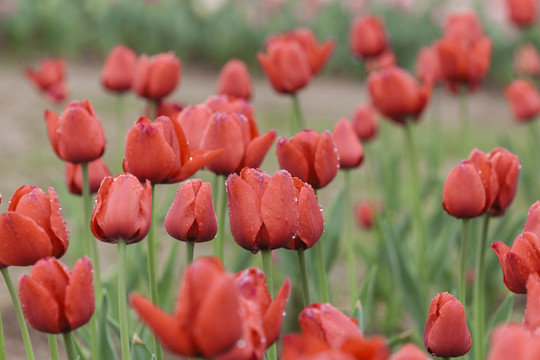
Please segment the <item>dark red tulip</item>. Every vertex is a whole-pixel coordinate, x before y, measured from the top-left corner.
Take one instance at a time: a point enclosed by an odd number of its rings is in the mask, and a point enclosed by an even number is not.
[[[188,266],[184,273],[176,302],[175,310],[172,315],[166,313],[141,295],[133,294],[130,298],[130,303],[140,317],[150,328],[163,345],[174,354],[189,357],[199,357],[212,358],[225,353],[233,347],[242,336],[242,321],[239,311],[240,306],[238,289],[231,275],[225,272],[223,266],[217,258],[202,258]]]
[[[364,153],[362,145],[355,132],[352,124],[346,118],[341,118],[335,125],[332,134],[338,151],[340,164],[340,168],[345,169],[357,168],[362,162],[364,157]]]
[[[506,4],[508,17],[511,22],[515,25],[521,27],[526,27],[531,26],[535,23],[538,9],[536,0],[506,0]]]
[[[224,113],[228,114],[237,113],[241,114],[245,116],[251,121],[255,121],[254,111],[253,107],[249,102],[244,99],[240,98],[236,98],[231,96],[221,94],[223,95],[215,95],[210,97],[206,99],[205,104],[210,108],[213,113],[217,112]]]
[[[140,57],[136,65],[135,74],[132,86],[135,92],[142,97],[153,100],[159,100],[173,92],[180,80],[181,74],[181,61],[171,52],[158,54],[150,57],[144,54]]]
[[[540,94],[534,85],[529,81],[521,79],[514,80],[506,89],[505,92],[506,97],[510,104],[513,114],[517,121],[522,122],[533,121],[540,112]]]
[[[325,130],[321,135],[313,130],[303,130],[295,135],[289,140],[283,137],[278,138],[276,149],[276,153],[280,167],[286,170],[299,179],[310,184],[314,189],[318,189],[322,188],[332,181],[336,174],[339,168],[339,157],[336,145],[330,132]]]
[[[525,314],[523,320],[523,324],[531,333],[535,333],[540,327],[540,278],[538,274],[530,274],[526,284],[527,294],[526,309]]]
[[[152,208],[152,190],[150,182],[146,180],[144,188],[136,177],[130,174],[120,174],[114,178],[108,177],[104,179],[98,191],[94,208],[91,220],[91,228],[92,232],[96,238],[102,241],[110,243],[116,243],[119,241],[126,241],[127,244],[135,243],[142,240],[147,234],[150,227]]]
[[[22,275],[19,282],[19,297],[24,315],[29,324],[35,329],[42,332],[53,334],[66,333],[74,330],[86,324],[93,315],[95,303],[94,298],[93,271],[90,259],[86,256],[77,261],[72,271],[65,265],[55,258],[49,257],[40,260],[33,266],[30,276]]]
[[[213,239],[217,233],[217,226],[212,197],[212,189],[209,183],[203,182],[199,179],[193,179],[182,183],[177,192],[174,201],[167,214],[164,225],[169,235],[178,240],[186,242],[205,242]]]
[[[492,171],[496,174],[498,185],[498,190],[492,206],[491,214],[494,216],[499,216],[504,214],[506,210],[513,200],[516,193],[518,182],[519,173],[521,166],[519,159],[516,155],[503,148],[495,148],[489,155],[492,167]]]
[[[355,131],[357,135],[361,141],[369,141],[373,139],[377,134],[379,125],[377,116],[373,107],[369,104],[364,104],[357,107],[353,116],[352,124]]]
[[[200,143],[207,126],[213,110],[204,103],[186,107],[177,115],[176,120],[180,125],[183,130],[190,149],[192,151],[200,149]]]
[[[236,242],[245,249],[255,253],[261,250],[270,250],[283,247],[292,239],[298,228],[299,217],[292,177],[287,171],[282,170],[275,172],[272,176],[259,170],[244,168],[239,175],[234,173],[229,176],[226,183],[229,202],[229,212],[231,231]]]
[[[509,359],[534,360],[540,358],[540,334],[532,334],[527,328],[520,324],[514,323],[503,323],[494,329],[491,336],[491,343],[487,358],[487,360],[505,360]]]
[[[67,96],[67,87],[65,81],[65,66],[66,68],[65,60],[61,58],[56,58],[54,59],[42,59],[40,62],[39,67],[35,69],[29,68],[25,69],[25,75],[40,91],[44,92],[47,97],[56,102],[63,102]]]
[[[424,344],[427,351],[432,354],[439,357],[458,357],[467,353],[471,347],[472,343],[471,336],[468,328],[464,309],[461,303],[455,297],[448,293],[440,293],[431,301],[424,331]]]
[[[375,57],[383,53],[388,48],[388,42],[384,22],[379,17],[372,15],[367,15],[356,19],[353,23],[350,29],[349,40],[350,49],[354,56],[361,58]]]
[[[105,61],[101,74],[101,80],[102,84],[107,90],[115,92],[123,92],[131,89],[137,62],[137,56],[135,52],[126,46],[121,44],[122,45],[116,45],[109,53]]]
[[[386,51],[381,54],[375,57],[367,58],[365,61],[365,69],[368,74],[373,72],[377,72],[389,67],[397,66],[397,60],[393,52],[389,51]]]
[[[417,56],[415,71],[417,77],[424,83],[429,83],[434,84],[440,81],[441,78],[438,53],[435,46],[430,46],[421,48]]]
[[[225,64],[220,73],[217,86],[217,93],[231,96],[248,100],[251,98],[252,88],[251,80],[246,63],[238,59],[231,59]]]
[[[63,256],[69,246],[69,232],[63,217],[57,194],[52,187],[48,187],[48,195],[35,186],[20,186],[11,197],[7,213],[0,214],[0,261],[7,265],[24,266],[32,265],[38,260],[45,257],[52,256],[59,258]]]
[[[408,117],[416,122],[424,109],[431,95],[431,86],[428,84],[422,86],[406,71],[397,67],[389,67],[377,73],[370,74],[368,80],[368,87],[372,102],[374,106],[379,112],[395,122],[399,124],[405,124]]]
[[[399,349],[399,351],[394,354],[390,357],[390,360],[431,360],[426,353],[418,348],[414,343],[407,343]]]
[[[56,113],[47,109],[44,114],[49,139],[54,151],[62,160],[73,163],[80,163],[93,161],[101,157],[104,153],[106,140],[104,134],[101,124],[91,104],[87,99],[82,101],[75,101],[68,104],[60,116]]]
[[[90,193],[97,193],[101,183],[104,178],[111,175],[110,171],[102,158],[97,159],[88,163],[88,169],[90,189]],[[81,164],[74,164],[66,162],[65,172],[66,170],[65,179],[69,192],[75,195],[82,195],[82,168]]]
[[[516,49],[514,56],[513,63],[513,68],[515,73],[519,75],[533,76],[537,76],[540,72],[540,57],[537,51],[535,46],[531,43],[527,43]]]

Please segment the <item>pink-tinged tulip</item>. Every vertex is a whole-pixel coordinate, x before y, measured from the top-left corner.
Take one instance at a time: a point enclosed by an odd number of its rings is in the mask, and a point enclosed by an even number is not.
[[[58,102],[64,101],[67,96],[67,87],[65,83],[65,66],[66,68],[65,60],[61,58],[56,58],[54,59],[42,59],[40,62],[39,67],[35,69],[27,68],[25,72],[26,77],[41,91],[45,93],[45,95],[53,101]]]
[[[425,352],[421,350],[413,343],[408,343],[401,347],[399,351],[394,354],[390,357],[390,360],[432,360]]]
[[[126,241],[127,244],[135,243],[142,240],[147,234],[150,227],[152,208],[152,190],[150,182],[146,180],[144,188],[136,177],[130,174],[120,174],[114,178],[108,177],[104,179],[97,193],[95,205],[91,219],[91,228],[92,232],[96,238],[102,241],[110,243],[116,243],[119,241]]]
[[[73,163],[79,163],[90,162],[99,158],[104,154],[106,140],[101,124],[91,104],[87,99],[82,101],[75,101],[68,104],[60,116],[53,111],[46,110],[44,114],[49,139],[54,151],[62,160]]]
[[[136,176],[142,181],[147,178],[153,184],[164,183],[175,183],[187,179],[221,154],[222,150],[216,147],[214,151],[196,151],[190,152],[185,136],[179,124],[175,121],[171,121],[168,117],[163,116],[158,118],[153,122],[145,117],[140,117],[128,132],[126,140],[126,146],[123,167],[124,171]]]
[[[341,118],[335,125],[332,134],[338,151],[340,164],[340,168],[345,169],[357,168],[362,162],[364,157],[364,153],[362,145],[356,134],[352,125],[347,119]]]
[[[355,360],[357,359],[353,354],[348,354],[338,349],[332,349],[329,345],[319,338],[314,336],[303,334],[288,334],[283,336],[283,345],[281,357],[282,360],[311,360],[315,359],[326,360]]]
[[[527,218],[523,232],[532,232],[538,237],[540,237],[540,201],[536,201],[529,209]]]
[[[65,265],[57,259],[49,257],[40,260],[33,266],[30,276],[22,275],[19,282],[19,297],[24,315],[29,324],[36,330],[51,334],[67,333],[81,327],[89,321],[94,312],[94,291],[91,260],[86,256],[77,261],[72,271]]]
[[[182,183],[177,192],[174,201],[167,214],[164,225],[169,235],[178,240],[186,242],[205,242],[213,239],[217,233],[217,226],[212,197],[212,190],[209,183],[203,182],[199,179],[193,179]]]
[[[535,360],[540,358],[540,334],[532,334],[528,329],[521,325],[516,323],[507,323],[497,326],[493,331],[491,337],[491,343],[487,358],[487,360],[506,360],[510,359],[529,360]]]
[[[102,84],[107,90],[115,92],[123,92],[131,89],[137,62],[137,57],[136,53],[125,45],[116,45],[109,53],[105,61],[101,74],[101,80]]]
[[[251,98],[252,90],[251,80],[246,63],[238,59],[231,59],[225,64],[220,73],[217,86],[217,93],[248,100]]]
[[[361,58],[375,57],[383,53],[388,48],[388,42],[384,22],[379,17],[371,15],[357,18],[353,23],[350,30],[349,39],[349,43],[350,49],[354,56]]]
[[[88,163],[88,168],[90,191],[92,193],[97,193],[101,183],[104,178],[111,175],[111,173],[102,157],[97,159]],[[65,174],[65,178],[68,190],[71,194],[78,195],[82,195],[82,168],[81,164],[73,164],[66,161]]]
[[[540,112],[540,95],[534,85],[529,81],[521,79],[514,80],[506,89],[505,94],[507,99],[512,109],[513,114],[517,121],[522,122],[533,121]]]
[[[144,54],[138,60],[135,71],[132,87],[137,94],[142,97],[153,100],[159,100],[173,92],[180,80],[181,74],[181,62],[172,52],[159,54],[149,57]]]
[[[464,309],[461,303],[455,297],[448,293],[440,293],[431,301],[424,331],[424,344],[427,351],[432,354],[439,357],[458,357],[467,353],[471,347],[472,343],[471,336],[468,328]]]
[[[537,76],[540,72],[540,57],[536,48],[533,44],[529,43],[518,48],[514,54],[513,65],[514,72],[519,75],[533,76]]]
[[[417,56],[415,71],[417,77],[424,83],[429,83],[434,84],[440,81],[441,77],[439,63],[439,59],[437,51],[434,46],[421,48]]]
[[[492,206],[491,214],[494,216],[499,216],[504,214],[506,210],[513,200],[516,193],[518,182],[519,173],[521,166],[519,159],[516,155],[503,148],[498,148],[490,152],[489,156],[492,167],[492,171],[496,174],[498,185],[498,190]]]
[[[373,107],[369,103],[364,105],[360,105],[357,107],[353,116],[352,124],[357,136],[358,136],[361,141],[369,141],[375,138],[378,132],[379,125],[377,116]]]
[[[368,88],[373,105],[380,113],[399,124],[405,124],[407,119],[410,118],[416,122],[424,109],[431,95],[431,85],[427,84],[420,86],[416,80],[406,71],[397,67],[389,67],[377,73],[370,74],[368,80]]]
[[[276,134],[273,129],[263,135],[259,135],[256,123],[251,119],[239,113],[231,113],[227,114],[217,112],[212,115],[209,120],[200,143],[200,148],[208,151],[219,149],[223,149],[223,153],[207,164],[207,169],[219,175],[227,175],[238,172],[245,167],[254,168],[259,167],[269,149],[273,144]]]
[[[365,61],[365,69],[368,74],[373,72],[377,72],[389,67],[397,66],[397,60],[393,52],[389,51],[386,51],[381,54],[375,57],[367,58]]]
[[[176,120],[180,125],[183,130],[190,149],[192,151],[199,150],[200,146],[201,140],[208,124],[213,111],[205,103],[186,107],[177,115]]]
[[[310,184],[314,189],[318,189],[322,188],[332,181],[336,174],[339,168],[339,157],[337,148],[330,132],[325,130],[321,135],[313,130],[303,130],[295,135],[289,140],[283,137],[278,138],[276,149],[276,153],[280,167],[286,170],[299,179]]]
[[[526,284],[527,294],[526,309],[523,321],[523,325],[532,333],[535,333],[540,327],[540,278],[538,274],[530,274]]]
[[[443,36],[459,40],[469,44],[476,42],[481,39],[484,33],[483,32],[482,26],[478,18],[474,12],[468,11],[463,11],[465,12],[451,14],[446,20],[444,26]]]
[[[249,102],[244,99],[240,98],[236,98],[228,95],[215,95],[208,98],[204,103],[210,108],[212,112],[217,112],[224,113],[228,114],[237,113],[241,114],[247,117],[250,121],[254,121],[255,119],[253,107]]]
[[[515,25],[519,27],[525,27],[532,26],[536,20],[538,9],[536,0],[506,0],[506,4],[508,17],[511,22]]]
[[[176,303],[175,309],[172,315],[166,313],[141,295],[133,294],[130,298],[130,303],[140,317],[150,328],[163,345],[174,354],[189,357],[199,357],[212,358],[223,354],[232,348],[240,338],[242,333],[242,324],[239,310],[240,306],[239,293],[232,276],[226,272],[218,259],[214,258],[202,258],[188,266],[184,273]]]
[[[239,175],[234,173],[229,176],[226,184],[229,202],[229,212],[231,231],[236,242],[245,249],[255,253],[261,250],[270,250],[284,247],[294,236],[298,228],[299,217],[292,177],[287,171],[282,170],[275,172],[272,176],[259,170],[244,168]]]
[[[32,265],[41,258],[52,256],[59,258],[63,256],[69,246],[69,232],[63,217],[57,194],[52,187],[48,187],[48,195],[40,189],[33,186],[20,186],[11,197],[7,213],[0,214],[0,261],[7,265],[24,266]]]

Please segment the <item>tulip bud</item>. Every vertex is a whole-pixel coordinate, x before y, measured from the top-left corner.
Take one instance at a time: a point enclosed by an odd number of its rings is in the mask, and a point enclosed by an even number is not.
[[[478,18],[474,12],[468,11],[462,11],[464,12],[454,13],[448,16],[445,22],[442,36],[462,41],[467,44],[471,44],[476,42],[482,38],[483,34],[482,26]]]
[[[534,233],[537,237],[540,237],[540,201],[536,201],[529,209],[526,221],[523,232],[530,232]]]
[[[504,214],[506,210],[513,200],[515,196],[517,188],[519,173],[521,166],[519,159],[516,155],[503,148],[498,148],[490,152],[489,156],[492,166],[492,170],[496,176],[499,188],[493,204],[491,214],[494,216],[499,216]]]
[[[180,125],[184,132],[190,151],[194,151],[200,149],[200,143],[209,121],[212,111],[206,104],[197,104],[199,105],[189,106],[185,108],[177,115],[176,120]]]
[[[363,161],[364,153],[362,145],[356,134],[352,125],[346,118],[342,118],[334,125],[333,135],[332,133],[338,151],[340,163],[340,168],[345,169],[357,168]]]
[[[238,113],[244,115],[251,122],[255,121],[254,111],[253,107],[249,102],[244,99],[240,98],[236,98],[228,95],[214,95],[205,100],[205,104],[210,108],[212,112],[216,113],[218,112],[228,114]]]
[[[507,14],[510,21],[515,25],[519,27],[525,27],[532,26],[536,20],[537,10],[537,4],[536,0],[506,0]]]
[[[513,63],[513,68],[515,73],[519,75],[532,76],[537,76],[540,72],[540,57],[535,47],[532,43],[528,43],[516,49],[514,56]]]
[[[378,126],[379,128],[378,119],[373,108],[369,103],[364,105],[359,105],[356,109],[352,121],[353,127],[357,135],[361,141],[369,141],[375,138],[378,132]]]
[[[105,61],[101,74],[101,80],[102,84],[107,90],[115,92],[123,92],[131,89],[137,62],[137,57],[136,53],[125,45],[116,45],[109,53]]]
[[[66,68],[65,60],[61,58],[57,58],[55,59],[42,59],[38,68],[36,69],[29,68],[25,70],[25,75],[40,91],[44,92],[47,97],[56,102],[63,102],[67,96],[67,88],[65,82],[65,66]]]
[[[424,83],[429,83],[434,84],[440,80],[441,74],[440,76],[439,60],[437,51],[435,47],[431,46],[432,47],[425,47],[421,48],[418,54],[417,59],[415,70],[416,76]]]
[[[181,75],[181,62],[172,52],[159,54],[149,57],[145,54],[140,57],[136,66],[132,87],[137,94],[142,97],[153,100],[159,100],[173,92],[179,82]]]
[[[231,59],[225,64],[220,73],[216,92],[219,94],[223,94],[238,98],[242,98],[246,100],[250,99],[252,91],[252,85],[248,69],[244,61],[236,59]]]
[[[534,85],[527,80],[517,79],[512,82],[505,90],[505,95],[511,106],[514,116],[518,122],[522,122],[533,121],[540,112],[540,95]]]
[[[88,171],[89,177],[90,193],[97,193],[101,183],[104,178],[111,175],[110,171],[102,158],[97,159],[88,163]],[[74,164],[66,162],[65,172],[66,170],[65,178],[68,189],[71,194],[78,195],[82,195],[82,168],[81,164]]]
[[[356,204],[355,211],[355,218],[360,226],[366,230],[370,230],[374,226],[376,218],[383,210],[384,206],[383,202],[369,201],[362,201]]]
[[[354,56],[361,58],[367,58],[377,56],[384,52],[388,46],[388,42],[385,27],[383,21],[379,18],[372,15],[357,18],[353,23],[350,30],[349,41],[350,49]]]

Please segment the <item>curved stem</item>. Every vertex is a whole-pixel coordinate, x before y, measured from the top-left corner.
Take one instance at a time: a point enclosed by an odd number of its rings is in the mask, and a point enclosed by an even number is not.
[[[127,360],[131,359],[129,342],[128,321],[127,299],[126,290],[126,247],[127,245],[125,241],[118,241],[118,299],[120,323],[121,346],[122,354],[122,359]]]
[[[0,313],[0,360],[6,360],[5,347],[5,342],[4,335],[2,317]]]
[[[460,262],[459,285],[459,299],[465,309],[466,307],[466,262],[467,246],[469,231],[469,219],[463,219],[462,239],[461,243],[460,256]]]
[[[116,95],[116,130],[117,134],[116,139],[116,146],[118,169],[120,174],[122,171],[122,166],[124,154],[123,148],[124,149],[125,132],[124,125],[124,95]]]
[[[186,257],[187,263],[188,265],[192,263],[193,259],[195,242],[188,242],[190,241],[186,242]]]
[[[355,256],[354,245],[352,237],[352,213],[350,177],[350,173],[349,169],[344,171],[345,180],[344,184],[345,192],[345,207],[346,227],[344,232],[347,249],[348,276],[349,282],[349,293],[351,305],[351,310],[354,310],[356,302],[356,279]]]
[[[474,359],[485,359],[484,346],[484,325],[485,321],[484,286],[484,278],[485,250],[489,228],[490,214],[488,211],[484,217],[481,240],[477,245],[476,256],[476,280],[474,284],[473,295],[474,323],[474,333],[475,337],[473,349],[474,355]]]
[[[77,354],[75,351],[73,341],[72,334],[73,333],[69,332],[68,333],[64,333],[62,334],[67,355],[68,360],[73,360],[77,359]]]
[[[292,135],[305,129],[306,129],[305,123],[302,115],[299,103],[298,95],[296,93],[292,95],[292,97],[294,120],[295,121],[291,122],[291,127]]]
[[[263,270],[266,276],[267,286],[272,299],[274,295],[273,286],[272,265],[271,254],[271,250],[262,250],[261,253],[262,254]],[[276,360],[277,356],[276,343],[270,346],[267,350],[267,355],[270,360]]]
[[[300,249],[296,251],[298,256],[298,260],[301,278],[302,285],[303,297],[304,307],[310,304],[311,303],[310,298],[309,279],[308,281],[307,268],[305,258],[304,250]]]
[[[11,278],[9,274],[8,267],[4,267],[1,271],[10,294],[13,304],[15,308],[17,317],[22,335],[25,348],[28,360],[35,360],[33,349],[31,343],[29,334],[18,297],[13,285]]]
[[[48,334],[48,340],[50,352],[50,359],[53,360],[59,360],[59,356],[58,347],[56,336],[52,334]]]

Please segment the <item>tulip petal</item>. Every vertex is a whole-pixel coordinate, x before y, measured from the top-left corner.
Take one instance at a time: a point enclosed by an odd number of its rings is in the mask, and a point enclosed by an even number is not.
[[[183,183],[178,190],[174,200],[168,212],[164,223],[167,233],[175,239],[183,241],[195,241],[195,239],[188,239],[188,233],[193,224],[195,223],[196,219],[194,211],[195,205],[195,199],[196,195],[194,187],[190,183]],[[202,180],[196,179],[200,182]]]
[[[171,179],[168,183],[174,183],[186,180],[193,175],[202,168],[206,166],[219,158],[223,154],[224,150],[222,149],[217,149],[215,150],[199,150],[191,151],[191,159],[184,164],[178,176]]]
[[[284,313],[285,306],[289,297],[290,289],[290,281],[288,277],[285,280],[278,293],[267,309],[263,316],[263,327],[268,347],[277,341],[281,332]]]
[[[66,251],[68,247],[69,243],[69,238],[70,234],[65,221],[63,217],[61,207],[58,200],[58,195],[52,187],[48,187],[48,194],[50,206],[50,225],[52,232],[55,235],[51,237],[53,249],[53,255],[58,258],[62,257]]]
[[[65,303],[65,315],[70,325],[72,331],[87,323],[93,315],[95,303],[92,271],[92,266],[89,258],[86,256],[77,261],[74,267],[68,284],[66,288]]]
[[[212,189],[209,183],[204,183],[199,189],[197,193],[197,199],[194,210],[197,221],[198,229],[198,241],[200,242],[212,240],[217,235],[217,228],[216,215],[214,209],[212,194]]]
[[[246,150],[245,157],[244,166],[250,168],[258,168],[261,164],[268,151],[272,145],[275,139],[276,135],[275,129],[268,132],[260,136],[253,139],[248,145]]]
[[[370,338],[356,337],[350,338],[345,341],[341,348],[345,353],[352,354],[357,359],[388,359],[390,352],[387,346],[384,338],[380,336],[375,336]],[[427,355],[423,358],[426,359]]]
[[[58,146],[58,135],[59,119],[59,115],[55,112],[47,109],[44,113],[44,117],[46,122],[47,132],[49,139],[55,153],[60,157]]]
[[[19,285],[19,297],[22,309],[26,319],[35,330],[53,334],[57,334],[63,332],[59,325],[60,309],[49,290],[29,276],[24,275],[20,278]]]
[[[297,177],[305,182],[308,181],[309,170],[309,166],[308,161],[302,152],[298,149],[289,141],[284,137],[280,137],[277,141],[276,152],[279,164],[282,169],[286,169],[293,177]]]
[[[327,185],[335,176],[340,167],[339,164],[339,157],[337,149],[331,133],[328,131],[324,131],[321,136],[316,148],[314,160],[314,168],[318,181],[318,186],[311,185],[318,189]]]
[[[318,241],[324,231],[325,221],[322,214],[322,211],[317,201],[317,198],[309,184],[301,188],[298,196],[299,226],[294,240],[297,244],[296,248],[305,249],[310,248]]]

